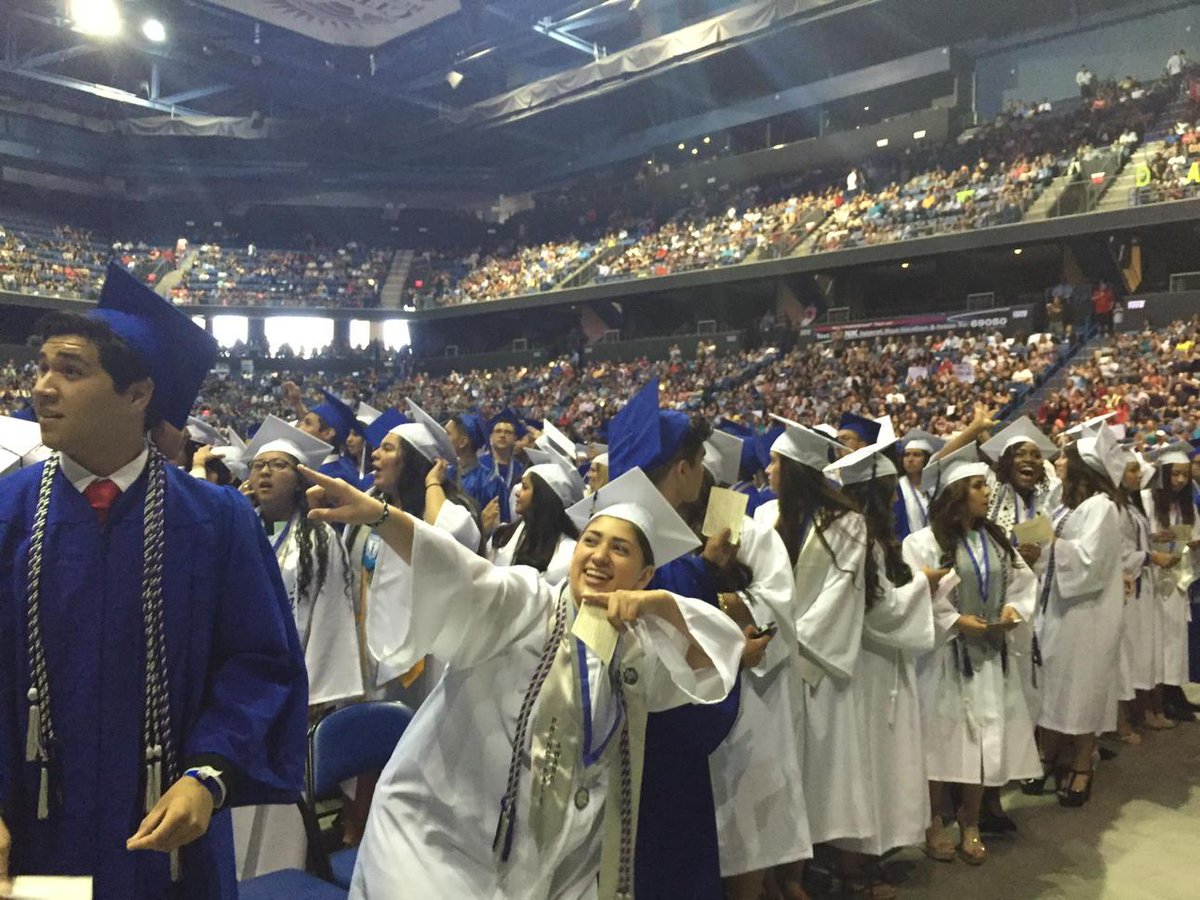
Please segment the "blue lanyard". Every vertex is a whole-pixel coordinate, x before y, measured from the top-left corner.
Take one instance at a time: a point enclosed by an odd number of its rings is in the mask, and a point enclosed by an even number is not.
[[[292,521],[293,520],[289,519],[283,530],[274,541],[272,545],[273,551],[277,554],[287,539],[290,532]]]
[[[965,537],[961,540],[974,568],[983,606],[986,607],[990,597],[990,583],[991,579],[990,562],[987,538],[982,529],[977,529],[976,533],[980,535],[982,555],[982,569],[970,546],[970,542]]]
[[[581,695],[583,719],[583,739],[582,758],[585,766],[589,767],[599,761],[621,722],[622,714],[620,708],[611,729],[596,749],[592,748],[593,735],[592,730],[593,721],[588,672],[586,647],[577,637],[576,642],[578,663],[581,687]]]

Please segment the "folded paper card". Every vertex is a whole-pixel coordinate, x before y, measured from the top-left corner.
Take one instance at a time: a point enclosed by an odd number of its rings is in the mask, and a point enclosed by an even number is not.
[[[739,544],[748,501],[748,495],[740,492],[722,488],[714,487],[711,491],[702,530],[703,535],[709,537],[717,535],[728,529],[730,533],[730,544]]]

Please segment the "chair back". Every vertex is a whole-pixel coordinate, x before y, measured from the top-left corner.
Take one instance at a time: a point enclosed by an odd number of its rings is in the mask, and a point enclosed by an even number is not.
[[[311,727],[309,733],[309,756],[307,792],[309,803],[336,796],[340,783],[365,773],[382,771],[413,716],[413,711],[402,703],[394,701],[366,701],[335,710]]]

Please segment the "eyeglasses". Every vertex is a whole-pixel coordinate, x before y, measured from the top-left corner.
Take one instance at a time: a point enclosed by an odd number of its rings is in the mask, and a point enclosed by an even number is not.
[[[284,460],[275,459],[273,460],[256,460],[250,464],[249,470],[254,473],[259,473],[269,468],[272,472],[281,472],[289,470],[295,470],[296,466]]]

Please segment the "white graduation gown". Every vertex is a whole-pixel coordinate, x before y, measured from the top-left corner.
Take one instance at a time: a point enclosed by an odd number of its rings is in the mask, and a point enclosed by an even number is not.
[[[803,786],[813,844],[841,838],[869,839],[875,825],[872,813],[870,767],[858,694],[852,689],[862,642],[865,607],[864,565],[866,548],[866,521],[858,513],[845,513],[825,528],[823,544],[815,528],[810,528],[794,569],[795,611],[800,673],[804,683],[801,695],[801,725]]]
[[[1133,589],[1125,596],[1118,664],[1118,699],[1127,701],[1135,698],[1137,690],[1150,690],[1154,684],[1150,679],[1154,664],[1154,644],[1158,623],[1148,559],[1149,546],[1149,523],[1140,512],[1129,503],[1120,513],[1122,567],[1123,575],[1133,581]]]
[[[802,687],[797,664],[792,567],[782,540],[773,527],[765,527],[747,517],[744,521],[737,557],[753,571],[753,581],[743,595],[750,595],[746,605],[760,629],[773,622],[779,627],[757,668],[742,671],[739,715],[728,736],[710,757],[710,771],[717,816],[721,874],[726,877],[812,857],[802,778],[798,734],[795,726]]]
[[[1052,547],[1052,560],[1043,581],[1044,606],[1038,620],[1038,636],[1043,661],[1041,689],[1042,699],[1038,725],[1068,735],[1097,734],[1116,729],[1117,667],[1124,602],[1119,508],[1106,495],[1097,494],[1084,501],[1073,512],[1061,509],[1056,524],[1059,533]]]
[[[314,601],[298,596],[299,555],[299,513],[273,541],[283,581],[292,606],[304,650],[308,674],[310,707],[321,706],[361,697],[364,693],[354,612],[347,586],[347,560],[340,538],[328,524],[313,522],[312,553],[317,551],[317,530],[324,530],[329,551],[326,577]],[[290,804],[236,808],[232,810],[238,878],[245,879],[285,868],[305,867],[307,841],[298,811]],[[312,567],[314,581],[319,567],[314,557]]]
[[[1006,676],[999,656],[983,660],[968,680],[959,671],[952,642],[957,636],[957,611],[952,590],[948,596],[934,599],[935,649],[916,660],[927,775],[930,780],[1000,787],[1012,780],[1039,777],[1043,772],[1033,736],[1033,723],[1018,674],[1011,668]],[[1032,572],[1018,559],[1013,566],[1004,605],[1012,606],[1025,622],[1019,628],[1027,628],[1036,603],[1036,581]],[[930,527],[911,534],[903,543],[904,558],[914,570],[940,567],[942,551]],[[1006,636],[1011,650],[1015,635]],[[975,573],[958,573],[973,578]]]
[[[1168,552],[1182,555],[1181,561],[1171,569],[1154,567],[1152,571],[1161,639],[1161,672],[1153,673],[1160,677],[1158,683],[1170,685],[1183,685],[1189,683],[1188,658],[1188,622],[1190,618],[1189,586],[1194,577],[1192,554],[1185,545],[1172,545]],[[1147,489],[1143,494],[1143,504],[1149,516],[1152,533],[1164,530],[1154,513],[1153,492]],[[1191,540],[1200,539],[1200,512],[1193,523]],[[1171,508],[1170,526],[1181,524],[1181,517],[1177,508]]]
[[[557,584],[568,576],[572,556],[577,542],[566,535],[560,535],[555,551],[544,574],[545,581],[549,584]],[[486,557],[497,566],[511,566],[524,531],[525,523],[521,521],[503,547],[497,547],[489,540],[486,546]]]
[[[456,897],[484,900],[596,897],[608,766],[575,760],[573,782],[588,789],[582,801],[568,804],[562,826],[541,849],[532,838],[528,815],[531,776],[526,756],[516,813],[515,836],[510,861],[501,865],[492,848],[520,707],[539,661],[560,587],[551,588],[529,567],[498,567],[470,553],[439,530],[418,523],[410,567],[385,545],[379,554],[368,613],[373,651],[389,666],[402,671],[429,653],[446,662],[445,674],[409,726],[379,780],[351,888],[351,898]],[[672,625],[648,615],[623,634],[617,653],[627,691],[643,691],[649,711],[658,711],[691,702],[715,703],[727,695],[737,676],[744,638],[735,625],[715,608],[694,599],[676,598],[689,630],[715,665],[694,672],[684,660],[688,642]],[[606,666],[588,652],[587,667],[597,733],[609,734],[619,717]],[[535,722],[543,690],[529,720]]]
[[[834,841],[839,848],[879,857],[893,849],[920,843],[931,817],[915,666],[915,657],[932,651],[935,637],[932,599],[928,578],[919,570],[914,570],[911,582],[896,588],[886,577],[883,550],[876,545],[873,549],[883,595],[866,612],[861,654],[853,682],[866,735],[873,790],[871,797],[875,825],[869,838]]]

